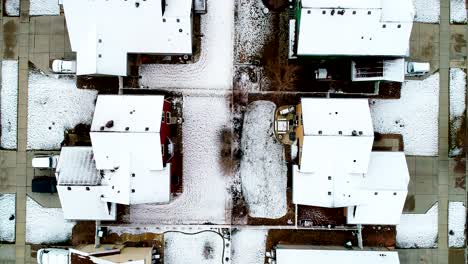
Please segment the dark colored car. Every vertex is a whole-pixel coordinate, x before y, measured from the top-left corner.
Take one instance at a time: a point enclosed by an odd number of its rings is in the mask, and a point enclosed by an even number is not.
[[[37,177],[33,178],[32,183],[32,192],[43,193],[56,193],[57,191],[57,187],[56,189],[57,182],[55,177],[41,176],[42,177]]]

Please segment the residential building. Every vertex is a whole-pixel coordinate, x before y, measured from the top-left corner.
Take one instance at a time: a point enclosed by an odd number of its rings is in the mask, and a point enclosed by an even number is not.
[[[96,107],[91,127],[91,137],[92,147],[63,147],[60,156],[56,172],[58,183],[57,187],[65,219],[82,220],[116,220],[116,204],[169,203],[171,196],[170,188],[171,182],[171,161],[173,154],[173,147],[169,135],[170,109],[171,103],[162,96],[110,95],[100,95],[97,100]]]
[[[131,53],[142,54],[175,55],[192,55],[192,10],[193,0],[175,0],[167,1],[163,0],[147,1],[136,0],[122,1],[69,0],[68,0],[62,0],[72,51],[77,53],[77,75],[94,75],[92,74],[126,76],[128,71],[127,62],[127,55]]]

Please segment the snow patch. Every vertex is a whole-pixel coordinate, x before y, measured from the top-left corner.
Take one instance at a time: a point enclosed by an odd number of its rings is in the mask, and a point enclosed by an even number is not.
[[[451,68],[450,71],[450,116],[452,120],[452,118],[461,116],[465,113],[466,105],[465,99],[466,85],[466,74],[463,69],[457,68]]]
[[[17,149],[17,110],[18,88],[18,60],[8,60],[6,61],[2,61],[2,80],[0,94],[0,104],[1,136],[1,147],[7,149]]]
[[[56,15],[60,15],[60,11],[59,0],[30,0],[30,4],[29,11],[30,16],[39,16]]]
[[[201,16],[201,33],[203,36],[201,42],[201,52],[199,60],[194,63],[173,65],[167,64],[162,64],[144,65],[140,67],[141,85],[151,88],[188,88],[223,89],[221,90],[231,89],[232,85],[233,67],[233,42],[234,20],[234,0],[228,0],[221,1],[217,0],[207,0],[208,13]]]
[[[424,80],[412,80],[404,82],[401,89],[401,98],[397,100],[380,99],[378,100],[370,100],[371,113],[375,131],[381,133],[395,133],[403,135],[405,154],[410,155],[435,156],[438,154],[438,120],[439,98],[439,73],[435,73]]]
[[[6,14],[8,16],[19,16],[20,14],[20,1],[18,0],[6,0],[4,5]]]
[[[90,124],[92,120],[97,92],[92,90],[77,89],[74,79],[66,78],[56,78],[34,71],[30,71],[29,76],[28,115],[28,137],[27,148],[37,150],[48,150],[59,149],[62,141],[64,140],[64,131],[72,128],[81,123]]]
[[[440,17],[440,0],[413,0],[414,7],[416,12],[414,20],[415,22],[428,23],[439,23]]]
[[[185,234],[172,232],[164,234],[164,264],[185,264],[189,263],[194,264],[215,264],[224,263],[224,239],[217,233],[209,231],[189,235]]]
[[[451,0],[450,3],[450,22],[452,23],[456,23],[463,24],[467,23],[467,17],[466,0]]]
[[[239,229],[232,232],[232,264],[265,264],[265,248],[268,230]]]
[[[27,197],[26,210],[26,242],[34,244],[52,244],[66,242],[71,239],[72,229],[76,223],[72,221],[68,221],[64,219],[62,208],[45,208],[29,197]]]
[[[283,216],[287,213],[287,202],[286,198],[287,180],[287,168],[283,153],[283,146],[274,139],[274,132],[273,127],[276,105],[268,101],[256,101],[248,106],[245,115],[241,143],[241,149],[243,154],[240,165],[240,172],[242,184],[242,192],[248,207],[249,215],[253,217],[266,218],[279,218]]]
[[[467,213],[465,205],[461,202],[449,202],[448,226],[449,233],[448,237],[449,247],[452,248],[461,248],[465,246],[465,235],[466,213]]]
[[[402,214],[399,225],[396,226],[396,244],[398,248],[433,248],[437,247],[438,229],[438,203],[436,203],[424,214]]]
[[[232,200],[227,190],[229,177],[223,169],[220,160],[222,148],[222,130],[230,129],[231,123],[229,106],[227,97],[200,97],[184,96],[183,113],[184,121],[182,129],[183,139],[183,193],[167,205],[147,204],[134,205],[130,206],[130,219],[132,223],[137,222],[164,224],[200,224],[207,223],[226,224],[230,223],[230,215],[226,205]]]
[[[15,242],[15,226],[16,220],[15,222],[16,202],[16,194],[0,194],[0,209],[1,207],[0,214],[0,241],[9,242]]]

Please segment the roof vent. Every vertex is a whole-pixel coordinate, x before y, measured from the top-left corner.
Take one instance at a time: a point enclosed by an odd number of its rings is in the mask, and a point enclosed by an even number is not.
[[[104,126],[101,126],[100,129],[102,132],[104,130]]]
[[[352,131],[352,136],[357,136],[358,134],[359,133],[355,130]]]
[[[114,121],[113,120],[109,120],[105,125],[106,128],[112,128],[114,125]]]

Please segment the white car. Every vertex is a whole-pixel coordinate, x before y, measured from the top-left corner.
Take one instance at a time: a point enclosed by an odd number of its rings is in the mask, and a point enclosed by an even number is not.
[[[423,76],[429,73],[430,71],[430,65],[429,63],[415,62],[405,62],[405,75],[410,76]]]
[[[44,249],[40,249],[37,253],[37,263],[40,264],[68,264],[69,262],[69,251],[65,249],[51,248],[42,248]]]
[[[56,168],[58,160],[59,155],[36,155],[32,160],[32,167],[35,168]]]
[[[76,62],[77,61],[55,59],[57,60],[53,60],[52,65],[52,72],[57,73],[63,73],[72,74],[76,73]]]

